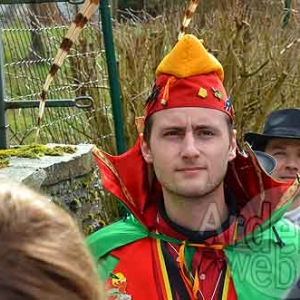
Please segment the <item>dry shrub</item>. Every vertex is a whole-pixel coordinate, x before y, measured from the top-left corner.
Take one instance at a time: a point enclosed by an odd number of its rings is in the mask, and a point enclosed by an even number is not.
[[[119,65],[120,83],[122,92],[124,122],[126,129],[127,144],[133,145],[135,138],[135,132],[132,132],[135,117],[140,115],[143,108],[144,102],[150,92],[152,83],[154,79],[155,70],[160,60],[166,44],[168,44],[166,30],[163,26],[158,26],[158,24],[164,25],[165,21],[163,17],[153,18],[146,14],[144,20],[137,18],[132,15],[130,20],[125,23],[120,23],[115,26],[115,38],[117,50],[119,57]]]

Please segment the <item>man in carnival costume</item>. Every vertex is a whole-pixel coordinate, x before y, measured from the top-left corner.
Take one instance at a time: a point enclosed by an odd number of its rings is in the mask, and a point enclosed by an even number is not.
[[[192,35],[185,35],[162,61],[156,71],[156,81],[152,93],[147,101],[145,114],[138,124],[140,135],[135,146],[121,156],[112,156],[95,148],[94,153],[102,174],[102,184],[126,205],[134,217],[129,217],[99,230],[88,238],[89,246],[99,264],[99,272],[106,285],[109,299],[155,300],[176,299],[280,299],[299,276],[298,230],[281,217],[298,191],[298,182],[277,182],[266,173],[249,146],[241,154],[237,149],[235,132],[233,128],[233,107],[222,83],[224,75],[222,65],[204,47],[201,41]]]
[[[244,138],[251,146],[253,150],[263,151],[276,159],[277,164],[272,176],[279,180],[287,181],[294,180],[300,173],[300,109],[292,108],[282,109],[272,111],[267,117],[262,134],[251,132],[246,133]],[[300,196],[298,195],[290,207],[288,211],[284,216],[295,224],[300,225]]]

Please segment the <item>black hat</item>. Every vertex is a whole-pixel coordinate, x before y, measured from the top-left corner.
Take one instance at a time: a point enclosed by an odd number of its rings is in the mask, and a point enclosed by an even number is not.
[[[249,143],[253,150],[257,150],[264,151],[265,148],[268,141],[273,138],[298,139],[300,139],[300,109],[283,109],[274,111],[268,116],[264,126],[262,134],[251,132],[245,133],[244,140]]]

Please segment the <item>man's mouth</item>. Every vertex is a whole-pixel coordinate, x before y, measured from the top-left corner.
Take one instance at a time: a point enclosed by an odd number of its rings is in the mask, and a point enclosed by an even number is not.
[[[198,172],[199,171],[206,169],[202,167],[184,167],[182,168],[177,168],[176,171],[179,172],[194,173]]]

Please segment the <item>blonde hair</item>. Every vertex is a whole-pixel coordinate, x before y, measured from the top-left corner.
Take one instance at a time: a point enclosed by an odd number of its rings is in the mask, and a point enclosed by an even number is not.
[[[77,225],[67,213],[43,196],[25,187],[8,182],[0,181],[0,290],[1,300],[13,299],[18,300],[33,300],[37,299],[50,300],[101,300],[102,287],[96,274],[95,264],[85,245],[84,238]]]

